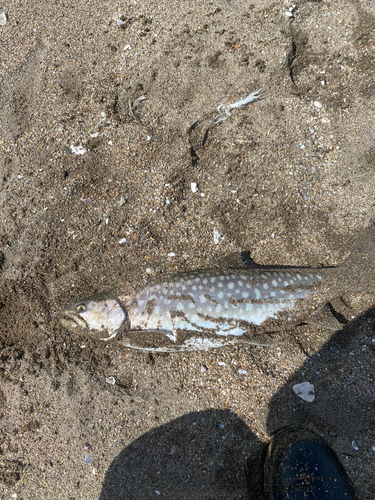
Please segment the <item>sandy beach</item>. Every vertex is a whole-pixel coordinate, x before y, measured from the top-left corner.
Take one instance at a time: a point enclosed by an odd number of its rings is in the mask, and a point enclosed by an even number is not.
[[[353,290],[342,298],[348,309],[345,326],[337,332],[305,324],[279,334],[270,346],[243,346],[184,353],[150,353],[124,348],[117,338],[105,343],[81,333],[71,334],[59,324],[59,311],[67,304],[97,292],[128,295],[151,280],[190,269],[219,268],[227,255],[247,250],[257,264],[312,267],[341,265],[355,248],[356,237],[375,221],[375,0],[247,1],[241,0],[173,1],[1,0],[0,41],[0,500],[174,499],[179,500],[263,500],[262,461],[271,435],[284,425],[310,425],[330,444],[345,468],[358,500],[375,500],[375,294],[353,273]],[[315,400],[307,403],[295,395],[293,385],[307,381],[315,386]],[[261,89],[262,97],[237,109],[230,105]]]

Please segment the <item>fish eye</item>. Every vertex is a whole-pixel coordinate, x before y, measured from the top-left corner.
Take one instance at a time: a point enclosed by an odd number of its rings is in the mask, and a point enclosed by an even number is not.
[[[76,312],[81,313],[85,311],[86,311],[86,306],[83,304],[79,304],[78,306],[77,304],[76,311]]]

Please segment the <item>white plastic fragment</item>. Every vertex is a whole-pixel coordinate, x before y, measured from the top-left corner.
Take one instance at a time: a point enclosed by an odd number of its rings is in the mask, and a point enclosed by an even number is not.
[[[110,377],[109,377],[105,379],[106,383],[111,384],[109,385],[114,385],[116,383],[116,379],[112,376]]]
[[[126,241],[126,238],[121,238],[118,243],[121,245],[125,243],[126,243],[127,239]]]
[[[352,448],[356,451],[360,450],[359,449],[357,445],[353,439],[352,444]]]
[[[99,133],[100,132],[97,132],[89,135],[93,138],[94,138],[98,137]]]
[[[318,101],[314,101],[314,106],[318,108],[322,108],[322,104]]]
[[[322,118],[321,122],[326,124],[331,122],[330,121],[328,118],[327,118]]]
[[[131,50],[131,46],[132,45],[128,44],[123,48],[124,52],[126,50]]]
[[[82,155],[86,153],[86,149],[81,146],[74,146],[73,143],[70,147],[70,148],[73,153],[78,155]]]
[[[238,372],[240,375],[245,375],[247,373],[246,370],[242,369],[239,369]]]
[[[198,189],[197,183],[193,182],[191,184],[191,189],[193,193],[195,193],[199,190]]]
[[[218,365],[221,366],[226,366],[226,363],[224,362],[218,362]]]
[[[4,26],[6,25],[7,19],[6,15],[4,12],[0,14],[0,26]]]
[[[297,384],[293,386],[293,390],[296,395],[303,400],[307,402],[313,402],[315,399],[315,394],[314,385],[313,385],[308,382],[302,382],[304,383]]]
[[[168,257],[175,257],[176,254],[174,252],[170,252],[169,254],[168,252]]]

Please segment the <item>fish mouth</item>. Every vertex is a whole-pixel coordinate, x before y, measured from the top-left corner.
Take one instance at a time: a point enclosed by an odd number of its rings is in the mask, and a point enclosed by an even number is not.
[[[64,311],[61,316],[60,318],[60,322],[64,327],[69,328],[76,328],[78,327],[86,329],[88,328],[88,325],[86,321],[82,318],[73,313],[71,313]]]

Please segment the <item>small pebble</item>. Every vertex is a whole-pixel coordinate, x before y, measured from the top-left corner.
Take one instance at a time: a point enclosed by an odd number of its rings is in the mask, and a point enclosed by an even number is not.
[[[293,386],[293,390],[296,395],[303,400],[307,402],[312,402],[315,400],[315,396],[314,385],[313,385],[308,382],[302,382],[304,383],[297,384]]]
[[[88,464],[90,463],[91,459],[89,455],[87,454],[85,454],[84,459],[85,463]]]
[[[207,371],[207,367],[204,365],[202,365],[200,369],[201,373],[205,373]]]
[[[83,449],[84,451],[88,453],[92,451],[92,447],[91,447],[90,443],[86,442],[85,444],[84,442]]]
[[[86,153],[86,149],[81,146],[77,146],[71,145],[70,148],[73,153],[79,155],[84,155]]]
[[[0,14],[0,26],[5,26],[7,21],[6,14],[3,12],[4,13]]]
[[[213,235],[214,243],[217,244],[218,244],[221,238],[219,231],[215,228],[213,230]]]
[[[322,104],[320,102],[316,101],[314,101],[314,106],[318,108],[322,108]]]
[[[118,201],[117,204],[118,206],[122,206],[127,203],[127,199],[122,195]]]

